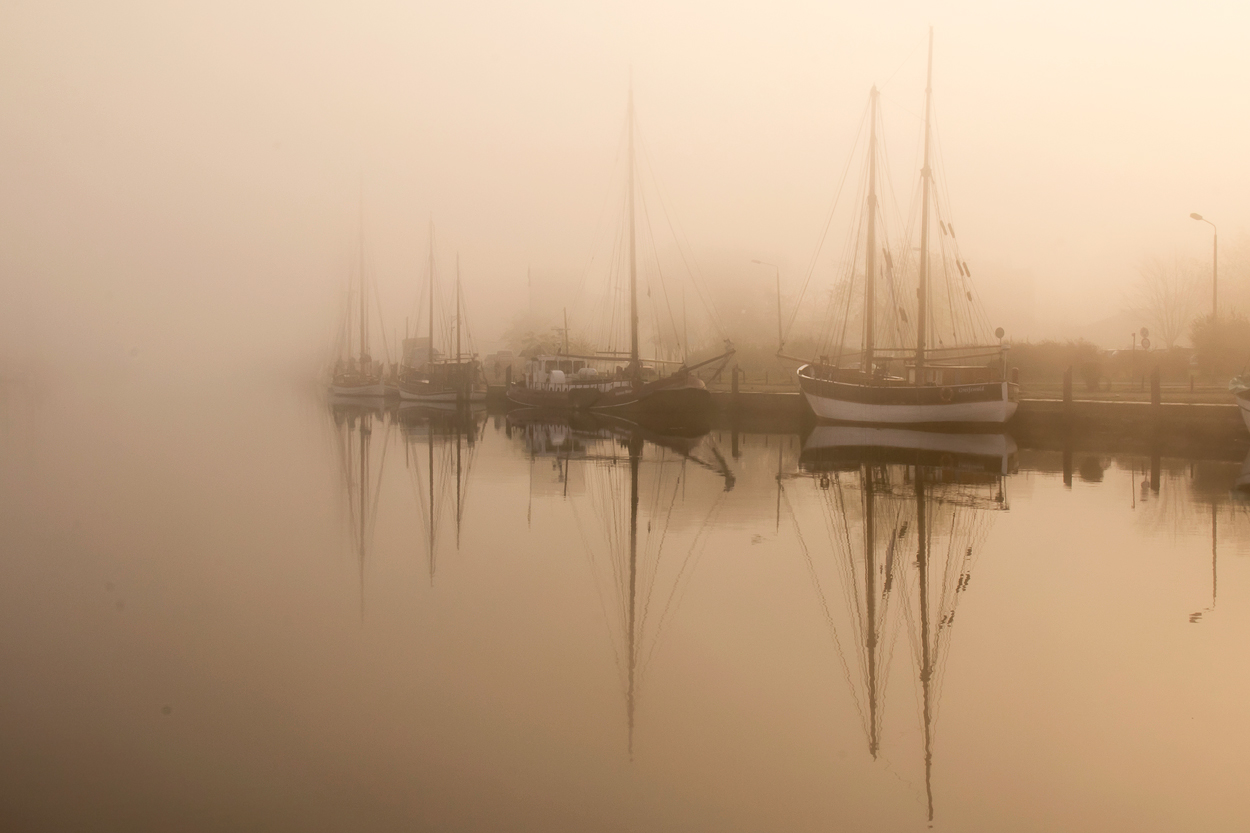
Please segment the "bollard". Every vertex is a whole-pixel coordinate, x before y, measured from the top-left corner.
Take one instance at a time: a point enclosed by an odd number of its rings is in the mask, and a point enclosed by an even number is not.
[[[1071,405],[1072,399],[1072,381],[1073,369],[1070,365],[1065,371],[1063,375],[1063,400],[1065,407]]]
[[[1161,404],[1161,374],[1160,369],[1157,365],[1151,372],[1151,406],[1157,406]]]
[[[731,393],[736,401],[739,390],[739,367],[735,364],[732,371],[731,384]]]
[[[510,363],[505,369],[505,386],[510,387],[512,382],[512,367]]]

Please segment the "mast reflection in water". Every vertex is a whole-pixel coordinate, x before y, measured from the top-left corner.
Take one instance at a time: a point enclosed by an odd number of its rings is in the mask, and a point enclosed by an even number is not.
[[[787,505],[815,589],[864,726],[868,750],[873,760],[878,759],[887,682],[899,640],[911,653],[920,693],[925,802],[929,821],[935,816],[932,785],[933,735],[949,643],[960,598],[971,582],[973,568],[995,512],[1008,509],[1006,480],[1017,467],[1015,442],[1009,435],[985,433],[960,434],[841,426],[817,426],[805,440],[797,474],[778,477],[779,498]],[[790,497],[818,505],[825,529],[805,529]],[[847,609],[839,612],[831,602],[826,562],[831,562]],[[787,481],[809,487],[797,491],[784,487]],[[853,654],[853,666],[847,661],[847,641]]]
[[[586,556],[593,571],[624,692],[629,756],[633,756],[636,700],[645,672],[652,661],[666,625],[680,605],[682,595],[706,547],[707,537],[736,479],[715,443],[704,435],[686,436],[654,432],[627,420],[595,415],[556,417],[537,410],[521,410],[508,414],[510,432],[521,440],[532,467],[549,459],[560,485],[559,499],[570,500]],[[674,509],[685,500],[685,482],[691,468],[707,469],[723,478],[724,490],[708,504],[696,529],[674,530]],[[535,498],[534,479],[530,479],[530,499]],[[570,490],[571,479],[577,478],[577,486]]]

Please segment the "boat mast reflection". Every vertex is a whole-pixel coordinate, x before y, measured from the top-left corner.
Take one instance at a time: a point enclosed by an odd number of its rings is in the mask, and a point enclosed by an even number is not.
[[[405,447],[405,463],[417,502],[424,535],[430,586],[434,583],[437,565],[438,534],[442,519],[450,507],[453,513],[456,547],[458,552],[471,472],[478,446],[485,428],[487,413],[484,407],[427,405],[401,405],[397,412],[397,420]]]
[[[876,761],[880,753],[885,694],[895,648],[902,632],[911,648],[920,695],[926,814],[933,821],[933,729],[956,608],[971,580],[973,566],[996,511],[1007,510],[1006,480],[1016,468],[1015,442],[1006,434],[935,434],[917,431],[824,425],[813,430],[806,439],[796,473],[778,476],[779,499],[785,502],[796,529],[820,603],[862,717],[870,756]],[[808,545],[800,520],[813,496],[823,518],[832,559],[822,558],[819,544]],[[819,574],[829,559],[834,563],[847,611],[833,609]],[[842,639],[850,634],[857,654],[858,675],[848,667]],[[794,502],[785,488],[787,481],[809,484],[814,490],[796,492]]]
[[[733,489],[736,480],[719,449],[706,435],[686,436],[659,433],[622,419],[602,416],[562,417],[527,410],[508,413],[509,434],[521,440],[533,465],[540,459],[551,459],[557,476],[558,494],[531,478],[531,497],[557,497],[570,505],[598,589],[625,696],[628,754],[633,757],[636,706],[641,683],[665,627],[675,613],[704,548],[726,493]],[[692,469],[715,473],[721,486],[715,497],[708,497],[706,487],[697,491],[697,526],[685,527],[673,516],[686,497],[685,486]],[[685,553],[669,561],[661,558],[666,542],[671,550],[685,546]]]
[[[340,474],[347,506],[352,548],[358,566],[361,618],[364,616],[364,583],[365,563],[372,545],[377,516],[378,500],[389,442],[389,431],[387,427],[387,413],[381,401],[374,402],[358,400],[346,401],[336,399],[331,401],[330,408],[336,432],[336,448],[340,466]],[[378,460],[376,477],[371,476],[371,447],[375,425],[382,429],[383,441]]]

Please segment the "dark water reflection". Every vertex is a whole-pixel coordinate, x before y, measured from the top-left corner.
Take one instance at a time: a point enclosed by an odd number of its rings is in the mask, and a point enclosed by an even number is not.
[[[0,693],[0,811],[8,829],[924,830],[1240,830],[1250,728],[1245,643],[1250,634],[1250,519],[1236,489],[1250,468],[1239,462],[1020,447],[1008,436],[930,438],[825,426],[799,435],[715,428],[702,437],[658,434],[621,421],[321,403],[261,388],[231,398],[153,388],[5,400],[0,449],[4,507],[0,649],[7,680]]]

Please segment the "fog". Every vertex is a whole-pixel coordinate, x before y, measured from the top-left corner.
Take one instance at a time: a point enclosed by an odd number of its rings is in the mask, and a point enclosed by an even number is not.
[[[1244,59],[1245,5],[1050,3],[1033,7],[985,3],[357,3],[24,3],[0,10],[0,355],[6,367],[35,364],[103,372],[138,366],[157,373],[307,370],[325,358],[363,227],[368,270],[378,281],[390,331],[401,331],[423,279],[427,223],[433,218],[444,275],[458,252],[479,349],[493,350],[515,314],[535,297],[554,310],[587,263],[613,179],[631,75],[640,130],[710,288],[771,280],[751,259],[779,263],[787,295],[801,283],[855,136],[870,85],[880,85],[895,184],[903,200],[915,179],[927,25],[935,26],[934,102],[954,220],[990,315],[1018,339],[1065,338],[1123,309],[1142,257],[1180,253],[1210,262],[1210,228],[1187,217],[1199,211],[1221,230],[1221,297],[1235,307],[1245,284],[1237,241],[1246,228],[1250,67]]]

